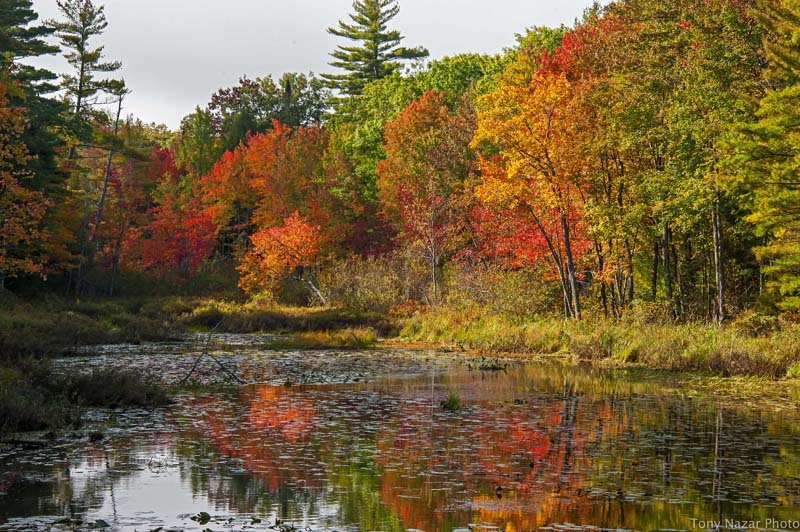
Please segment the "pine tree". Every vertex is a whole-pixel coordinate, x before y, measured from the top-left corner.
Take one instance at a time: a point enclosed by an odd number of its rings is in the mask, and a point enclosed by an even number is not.
[[[389,29],[388,24],[400,11],[396,0],[356,0],[353,5],[354,12],[350,16],[352,23],[340,21],[338,27],[327,29],[330,34],[361,44],[357,45],[341,45],[331,55],[335,60],[329,65],[347,72],[342,74],[328,74],[323,76],[329,83],[331,87],[347,95],[360,95],[367,83],[389,76],[400,68],[402,61],[428,57],[429,53],[425,48],[407,48],[399,45],[404,38],[399,31]]]
[[[32,0],[0,0],[0,70],[11,73],[16,81],[24,83],[36,84],[56,79],[56,75],[49,71],[26,65],[20,64],[17,60],[58,53],[58,48],[47,43],[44,39],[53,33],[52,29],[42,25],[30,26],[39,17],[32,7]],[[55,86],[49,85],[38,90],[54,90]]]
[[[759,21],[768,29],[766,42],[767,78],[773,89],[760,101],[757,122],[742,127],[732,142],[733,155],[728,163],[736,169],[753,202],[751,219],[763,240],[763,245],[756,250],[767,278],[767,291],[777,298],[779,307],[789,310],[800,310],[800,201],[800,105],[800,0],[786,0],[780,5],[766,4]]]
[[[49,25],[53,28],[66,52],[65,57],[74,70],[74,74],[64,75],[62,84],[74,106],[74,116],[78,127],[85,126],[85,115],[94,102],[93,98],[108,88],[110,81],[106,79],[98,79],[96,75],[115,72],[121,68],[121,62],[104,62],[104,46],[94,48],[89,44],[92,38],[102,35],[108,24],[104,12],[104,6],[97,6],[90,0],[58,0],[57,4],[65,20],[61,21],[49,21]],[[70,152],[70,158],[74,157],[74,147]]]
[[[11,82],[19,89],[7,95],[10,107],[25,107],[28,126],[22,134],[22,138],[32,158],[25,165],[32,178],[26,183],[34,189],[59,181],[55,158],[56,148],[63,143],[55,132],[64,125],[61,116],[64,109],[61,103],[47,96],[58,88],[52,83],[57,77],[53,72],[25,64],[21,61],[58,52],[58,47],[49,45],[45,40],[54,30],[43,25],[34,25],[39,16],[32,8],[32,0],[0,0],[0,77]]]

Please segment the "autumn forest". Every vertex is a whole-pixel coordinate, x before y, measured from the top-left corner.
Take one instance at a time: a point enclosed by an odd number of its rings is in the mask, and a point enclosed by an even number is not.
[[[800,14],[793,2],[723,0],[674,2],[628,0],[588,9],[573,28],[533,28],[518,38],[518,46],[496,56],[464,54],[424,63],[426,49],[401,47],[401,35],[390,26],[399,6],[387,1],[356,1],[352,20],[329,31],[352,43],[332,53],[337,74],[242,78],[238,86],[221,89],[172,131],[120,114],[129,87],[114,75],[121,65],[103,45],[104,9],[88,0],[60,1],[63,18],[40,25],[27,0],[10,0],[4,3],[2,83],[2,236],[0,278],[9,291],[49,290],[90,297],[124,291],[129,273],[140,283],[180,285],[209,272],[235,277],[244,293],[295,303],[341,304],[385,308],[409,302],[435,307],[454,297],[477,299],[490,282],[509,274],[533,293],[530,313],[559,312],[575,320],[587,315],[620,318],[634,305],[645,304],[679,321],[721,322],[748,309],[788,313],[798,308],[800,282],[793,107],[799,52],[793,40]],[[27,65],[26,58],[63,52],[74,70],[59,76]],[[360,277],[372,271],[383,285]]]
[[[800,4],[794,0],[620,1],[589,7],[571,27],[532,27],[499,55],[462,54],[429,61],[424,47],[407,47],[392,22],[401,7],[393,0],[357,0],[349,17],[328,30],[343,43],[331,53],[331,73],[249,77],[212,95],[174,130],[124,114],[126,97],[133,91],[118,74],[122,64],[102,42],[108,22],[102,5],[90,0],[59,0],[60,19],[40,21],[29,0],[2,2],[0,284],[11,306],[51,295],[66,302],[175,296],[231,298],[257,309],[275,306],[347,309],[396,317],[407,337],[515,351],[559,350],[539,342],[463,338],[457,329],[502,321],[498,336],[546,336],[542,330],[524,332],[535,322],[585,330],[595,344],[609,333],[622,359],[641,359],[641,349],[624,338],[627,326],[653,324],[718,334],[749,331],[758,336],[791,329],[800,304],[800,226],[795,97],[800,85]],[[800,370],[793,346],[767,368],[734,368],[732,372],[780,374]],[[31,65],[31,59],[63,53],[71,70],[57,74]]]
[[[40,19],[31,0],[0,0],[0,531],[35,530],[267,531],[518,532],[529,530],[699,530],[692,519],[734,518],[762,524],[729,529],[800,530],[800,401],[800,0],[612,0],[585,8],[570,26],[548,27],[532,22],[502,53],[435,56],[401,31],[401,0],[357,0],[327,32],[335,41],[326,72],[250,73],[212,93],[175,127],[141,121],[127,109],[138,87],[122,78],[125,57],[106,44],[107,29],[118,23],[99,0],[57,0],[58,18]],[[49,57],[63,57],[64,72],[41,67]]]

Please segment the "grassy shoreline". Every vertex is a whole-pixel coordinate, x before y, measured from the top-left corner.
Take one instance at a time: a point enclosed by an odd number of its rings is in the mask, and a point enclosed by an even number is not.
[[[341,308],[314,308],[284,307],[231,300],[196,298],[166,298],[73,302],[59,299],[40,302],[18,302],[0,310],[0,361],[60,356],[76,348],[92,345],[177,340],[185,333],[210,331],[241,334],[267,332],[290,336],[274,343],[276,349],[368,348],[375,346],[379,337],[400,346],[413,344],[456,352],[557,356],[600,364],[641,366],[678,371],[697,371],[724,375],[749,375],[772,378],[800,377],[800,324],[748,313],[721,327],[697,323],[661,323],[645,319],[573,321],[554,316],[525,319],[485,313],[478,308],[450,308],[446,306],[399,315],[360,312]]]
[[[599,367],[637,367],[723,377],[753,377],[774,380],[800,378],[800,324],[769,317],[745,315],[721,328],[705,324],[672,324],[632,319],[619,322],[603,320],[568,321],[555,317],[523,319],[486,314],[477,308],[454,308],[418,309],[405,315],[366,313],[337,308],[303,308],[271,306],[233,300],[172,298],[71,301],[56,298],[34,302],[14,301],[0,309],[0,420],[0,435],[20,430],[58,428],[75,420],[75,411],[87,406],[158,406],[168,401],[168,393],[142,376],[131,373],[98,376],[52,375],[46,361],[84,346],[180,339],[184,333],[214,330],[220,333],[285,333],[270,346],[275,349],[366,349],[376,347],[414,347],[477,354],[515,356],[586,363]]]
[[[457,310],[442,308],[423,313],[419,312],[405,319],[399,333],[399,339],[456,351],[468,351],[490,354],[511,354],[556,356],[601,366],[636,367],[682,372],[691,372],[721,376],[745,376],[775,379],[800,377],[800,325],[748,314],[722,327],[706,324],[669,324],[638,321],[619,322],[608,320],[567,321],[562,318],[548,317],[522,321],[495,315],[486,316],[476,310]]]

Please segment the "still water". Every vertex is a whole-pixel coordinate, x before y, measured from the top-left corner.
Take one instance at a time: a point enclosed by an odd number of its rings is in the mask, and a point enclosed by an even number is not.
[[[763,393],[746,384],[708,383],[679,377],[544,364],[513,363],[503,371],[480,371],[454,355],[393,351],[355,353],[265,352],[254,339],[234,338],[216,350],[220,360],[256,384],[181,395],[174,406],[159,411],[89,412],[86,420],[108,436],[101,443],[69,438],[45,448],[0,448],[0,530],[232,530],[445,531],[468,527],[476,531],[591,530],[601,528],[633,530],[700,530],[708,521],[748,528],[800,529],[800,410],[795,389],[766,386]],[[154,369],[167,383],[186,373],[197,353],[183,344],[101,349],[101,355],[64,360],[62,364],[80,369],[112,364]],[[211,360],[199,366],[201,383],[219,377]],[[463,407],[452,413],[439,404],[453,392]]]

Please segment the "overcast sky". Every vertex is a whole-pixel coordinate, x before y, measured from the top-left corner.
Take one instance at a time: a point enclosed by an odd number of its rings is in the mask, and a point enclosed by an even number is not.
[[[124,78],[134,93],[126,100],[126,110],[148,122],[164,123],[173,128],[198,105],[204,106],[217,89],[234,85],[245,74],[252,78],[286,72],[328,72],[328,54],[337,46],[337,38],[327,34],[326,29],[348,15],[353,0],[108,0],[104,3],[109,26],[100,43],[106,46],[107,58],[122,61]],[[405,45],[427,47],[433,59],[462,52],[495,53],[514,43],[514,35],[529,26],[571,24],[592,0],[400,0],[401,11],[393,24],[406,35]],[[42,19],[58,17],[56,0],[34,0],[34,6]],[[66,71],[66,64],[60,57],[50,57],[40,62],[59,73]]]

